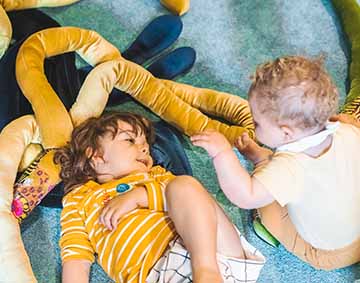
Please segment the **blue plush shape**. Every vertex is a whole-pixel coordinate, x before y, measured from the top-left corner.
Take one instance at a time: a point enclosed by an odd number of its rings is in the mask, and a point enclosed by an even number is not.
[[[123,57],[138,64],[142,64],[149,59],[154,56],[158,54],[162,51],[167,48],[175,42],[179,36],[182,30],[183,25],[180,17],[172,15],[165,15],[158,17],[149,23],[130,46],[127,50],[122,53]]]
[[[158,78],[165,79],[172,79],[179,75],[187,72],[191,69],[195,62],[196,58],[196,53],[194,49],[190,47],[181,47],[174,50],[166,55],[161,57],[147,68],[152,74]]]

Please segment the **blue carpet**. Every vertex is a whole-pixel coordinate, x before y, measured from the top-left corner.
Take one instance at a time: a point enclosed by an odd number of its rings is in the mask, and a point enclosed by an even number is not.
[[[183,17],[184,30],[174,47],[187,45],[193,47],[197,52],[197,61],[192,70],[177,81],[228,92],[245,97],[250,83],[249,77],[254,70],[256,65],[274,57],[289,54],[302,54],[311,56],[321,54],[326,55],[326,66],[341,92],[342,102],[346,92],[347,63],[348,52],[342,31],[329,0],[320,0],[284,1],[278,0],[192,0],[190,12]],[[260,283],[301,283],[305,282],[320,283],[334,283],[353,282],[360,277],[360,264],[331,272],[317,271],[306,265],[282,248],[274,249],[265,244],[255,236],[250,226],[248,213],[231,205],[219,190],[211,162],[203,150],[193,147],[186,139],[184,146],[192,164],[195,175],[219,201],[231,218],[252,244],[259,248],[267,258],[267,262],[258,281]],[[69,7],[42,9],[64,25],[78,26],[96,30],[123,51],[148,22],[157,16],[169,13],[160,5],[158,0],[84,0]],[[35,273],[39,281],[45,283],[60,282],[60,258],[57,244],[60,232],[59,221],[60,210],[38,207],[22,225],[22,235]],[[145,109],[130,102],[118,108],[129,110],[143,114],[155,120],[158,118]],[[91,282],[108,282],[107,278],[99,266],[93,265]],[[242,163],[249,168],[249,164],[240,157]],[[79,66],[83,64],[79,59]]]

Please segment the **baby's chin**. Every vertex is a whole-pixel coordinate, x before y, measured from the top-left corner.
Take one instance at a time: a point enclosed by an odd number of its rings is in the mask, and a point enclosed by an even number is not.
[[[141,167],[143,167],[144,172],[149,172],[153,166],[153,162],[152,158],[147,158],[139,161],[143,164],[142,165]]]

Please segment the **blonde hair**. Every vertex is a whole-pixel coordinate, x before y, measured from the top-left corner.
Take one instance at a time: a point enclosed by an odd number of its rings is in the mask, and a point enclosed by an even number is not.
[[[254,99],[257,107],[262,114],[265,114],[276,122],[281,123],[285,122],[301,129],[309,129],[324,126],[329,117],[336,113],[338,106],[338,92],[335,85],[328,74],[323,67],[323,58],[311,59],[299,56],[286,56],[266,63],[258,67],[253,77],[253,81],[249,91],[249,100]]]

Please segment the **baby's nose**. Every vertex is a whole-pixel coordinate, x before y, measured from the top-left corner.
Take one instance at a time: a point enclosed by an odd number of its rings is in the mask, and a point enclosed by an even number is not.
[[[149,153],[149,146],[145,144],[142,144],[141,146],[140,144],[141,152],[145,154]]]

